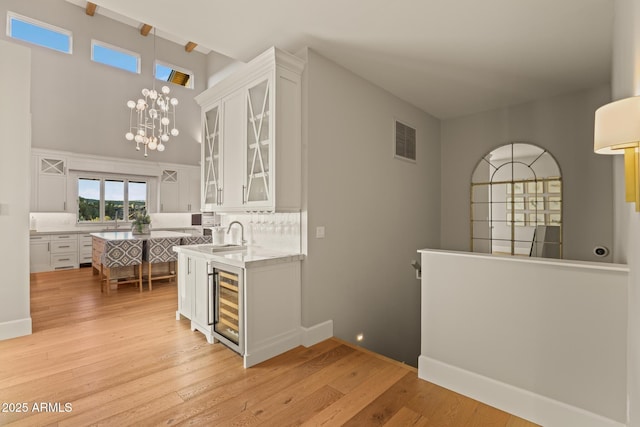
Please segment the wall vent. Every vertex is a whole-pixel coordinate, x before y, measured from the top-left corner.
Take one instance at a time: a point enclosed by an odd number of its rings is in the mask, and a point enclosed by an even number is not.
[[[416,161],[416,129],[396,120],[395,123],[395,157],[398,158]]]

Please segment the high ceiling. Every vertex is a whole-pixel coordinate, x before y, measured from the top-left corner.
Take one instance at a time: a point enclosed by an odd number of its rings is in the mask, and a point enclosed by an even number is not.
[[[450,118],[605,84],[610,80],[614,0],[269,0],[181,0],[94,0],[98,5],[98,14],[104,8],[138,21],[150,24],[165,32],[242,61],[247,61],[273,45],[294,53],[307,46],[425,111],[439,118]]]

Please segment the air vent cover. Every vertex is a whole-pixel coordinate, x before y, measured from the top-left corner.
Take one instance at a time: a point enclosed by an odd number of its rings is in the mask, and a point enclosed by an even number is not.
[[[396,120],[395,123],[395,157],[415,161],[416,159],[416,129]]]

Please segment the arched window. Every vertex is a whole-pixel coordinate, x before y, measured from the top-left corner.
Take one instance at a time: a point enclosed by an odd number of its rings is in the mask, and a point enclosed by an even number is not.
[[[562,258],[562,182],[560,168],[553,156],[546,150],[533,144],[516,142],[507,144],[492,150],[479,161],[472,175],[471,190],[471,250],[475,252],[556,258]]]

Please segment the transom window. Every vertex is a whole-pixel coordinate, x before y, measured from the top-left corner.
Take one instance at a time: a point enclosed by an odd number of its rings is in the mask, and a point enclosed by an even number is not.
[[[156,61],[155,66],[155,78],[162,81],[177,84],[189,88],[193,88],[193,73],[190,71],[180,67],[166,63]]]
[[[136,53],[96,40],[92,40],[91,49],[91,59],[96,62],[125,70],[130,72],[140,74],[140,55]]]
[[[12,38],[20,40],[68,54],[72,54],[72,32],[37,20],[19,15],[12,12],[7,12],[7,35]]]
[[[147,212],[148,186],[145,180],[137,178],[133,179],[112,177],[95,177],[87,176],[78,178],[78,223],[126,221],[131,220],[136,212]]]

